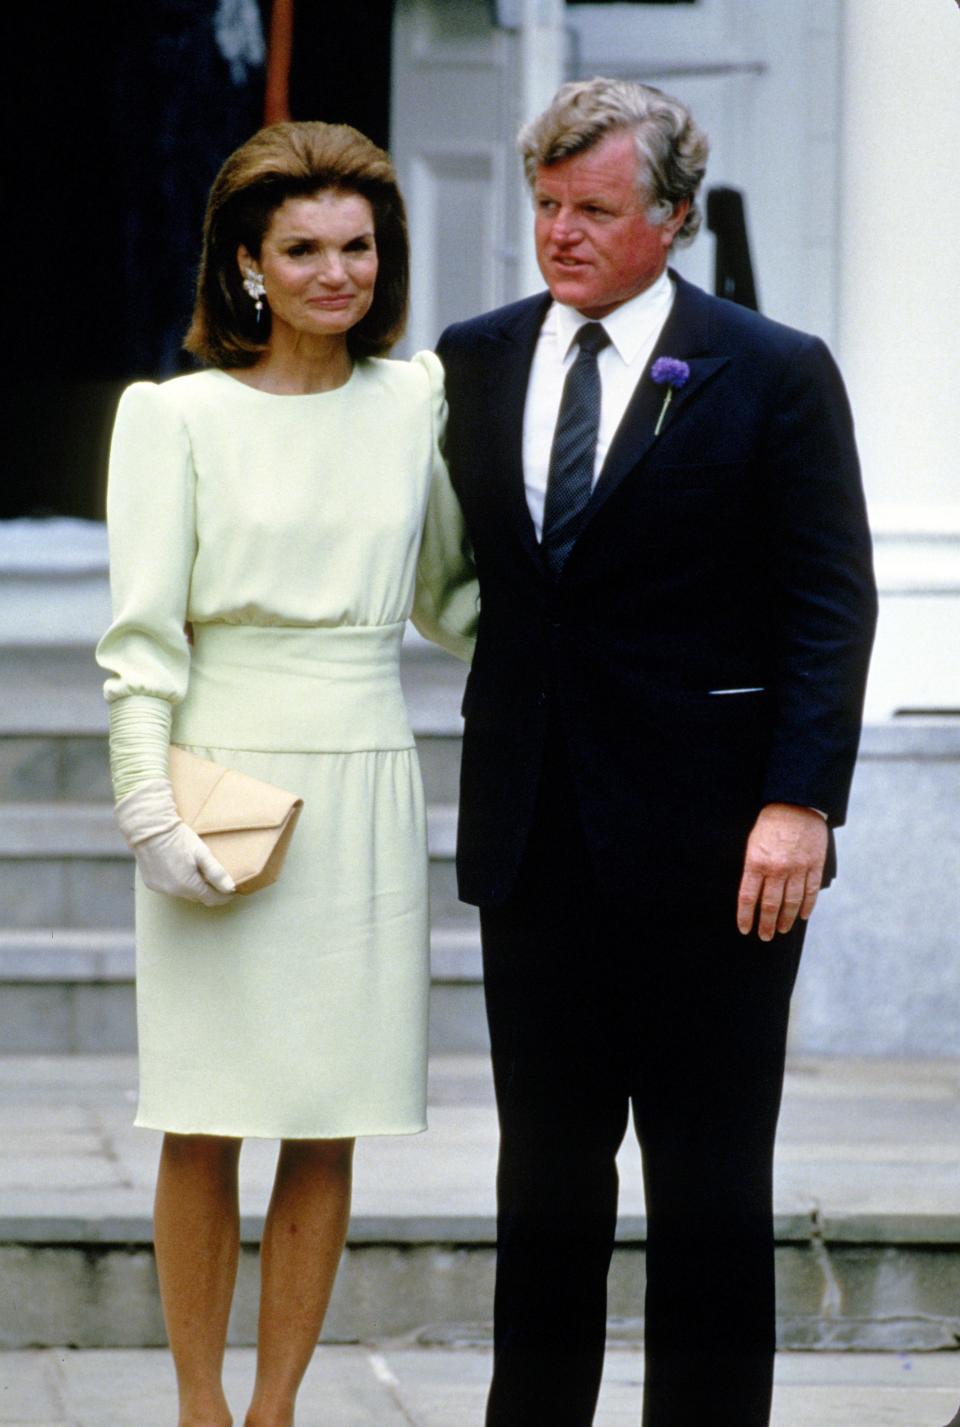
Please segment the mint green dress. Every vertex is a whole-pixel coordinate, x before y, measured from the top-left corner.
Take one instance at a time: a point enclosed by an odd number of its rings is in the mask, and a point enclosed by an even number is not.
[[[320,1138],[416,1132],[424,1128],[429,966],[427,856],[423,791],[397,670],[403,629],[411,612],[422,632],[469,660],[477,599],[461,519],[439,450],[444,411],[440,362],[427,352],[408,362],[364,360],[337,391],[301,396],[263,394],[217,369],[127,389],[119,406],[111,453],[108,504],[114,618],[97,651],[113,720],[171,718],[173,742],[299,793],[305,804],[280,881],[268,889],[211,909],[136,886],[137,996],[140,1072],[139,1125],[183,1133]],[[121,792],[151,772],[122,768]]]

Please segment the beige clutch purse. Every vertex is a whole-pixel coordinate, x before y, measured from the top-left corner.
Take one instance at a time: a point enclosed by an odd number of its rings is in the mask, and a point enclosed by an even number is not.
[[[303,802],[295,794],[172,745],[169,751],[169,775],[178,812],[188,826],[200,836],[233,879],[239,894],[249,894],[272,884],[278,879]]]

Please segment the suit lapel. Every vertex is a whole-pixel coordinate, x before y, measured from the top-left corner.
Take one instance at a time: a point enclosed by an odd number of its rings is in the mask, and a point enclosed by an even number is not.
[[[551,301],[548,293],[511,313],[511,318],[499,328],[484,334],[485,357],[484,368],[488,402],[493,416],[490,426],[491,458],[487,466],[500,485],[500,497],[507,511],[510,523],[528,554],[541,565],[540,549],[526,500],[522,454],[524,412],[528,382],[539,330]]]
[[[651,381],[648,370],[659,355],[670,355],[687,361],[692,372],[686,385],[674,393],[663,430],[680,422],[703,388],[730,359],[709,353],[709,326],[706,299],[699,289],[672,273],[677,286],[673,307],[632,397],[609,450],[599,479],[584,513],[583,525],[566,567],[575,562],[576,550],[594,517],[620,485],[646,458],[655,444],[654,432],[666,390]],[[531,366],[539,331],[551,300],[549,292],[514,307],[500,325],[482,334],[487,403],[491,412],[489,460],[485,468],[499,485],[499,498],[520,544],[541,570],[545,567],[526,500],[522,455],[524,410]]]
[[[665,429],[676,427],[708,381],[729,361],[727,356],[709,355],[707,306],[700,290],[674,275],[677,290],[673,306],[609,449],[599,479],[587,506],[578,540],[582,538],[586,527],[627,476],[645,460],[657,440],[654,433],[667,389],[652,382],[649,375],[653,362],[663,354],[686,360],[690,368],[690,376],[685,386],[674,391],[661,435]]]

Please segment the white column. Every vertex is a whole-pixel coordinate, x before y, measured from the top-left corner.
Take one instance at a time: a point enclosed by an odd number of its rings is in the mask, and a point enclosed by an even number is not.
[[[960,10],[951,0],[848,0],[844,49],[841,278],[839,298],[841,355],[856,404],[870,497],[877,504],[960,508],[960,91]]]
[[[517,115],[517,126],[534,117],[546,108],[564,78],[565,56],[565,33],[564,0],[522,0],[519,39],[519,85]],[[518,297],[530,294],[543,289],[543,281],[536,263],[532,233],[532,210],[524,182],[524,193],[519,205],[517,241],[518,263]]]
[[[882,714],[884,707],[960,706],[957,648],[960,640],[960,236],[960,11],[953,0],[846,0],[843,51],[838,352],[853,402],[872,521],[877,538],[877,566],[883,600],[873,683],[873,714]]]

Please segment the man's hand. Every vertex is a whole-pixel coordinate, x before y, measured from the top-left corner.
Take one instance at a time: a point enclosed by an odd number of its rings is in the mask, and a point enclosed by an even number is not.
[[[737,926],[742,935],[750,934],[759,905],[757,931],[761,941],[771,941],[776,932],[785,933],[792,928],[798,915],[805,920],[811,916],[821,884],[828,843],[828,831],[826,821],[815,811],[792,804],[772,803],[763,807],[749,836],[737,905]]]

